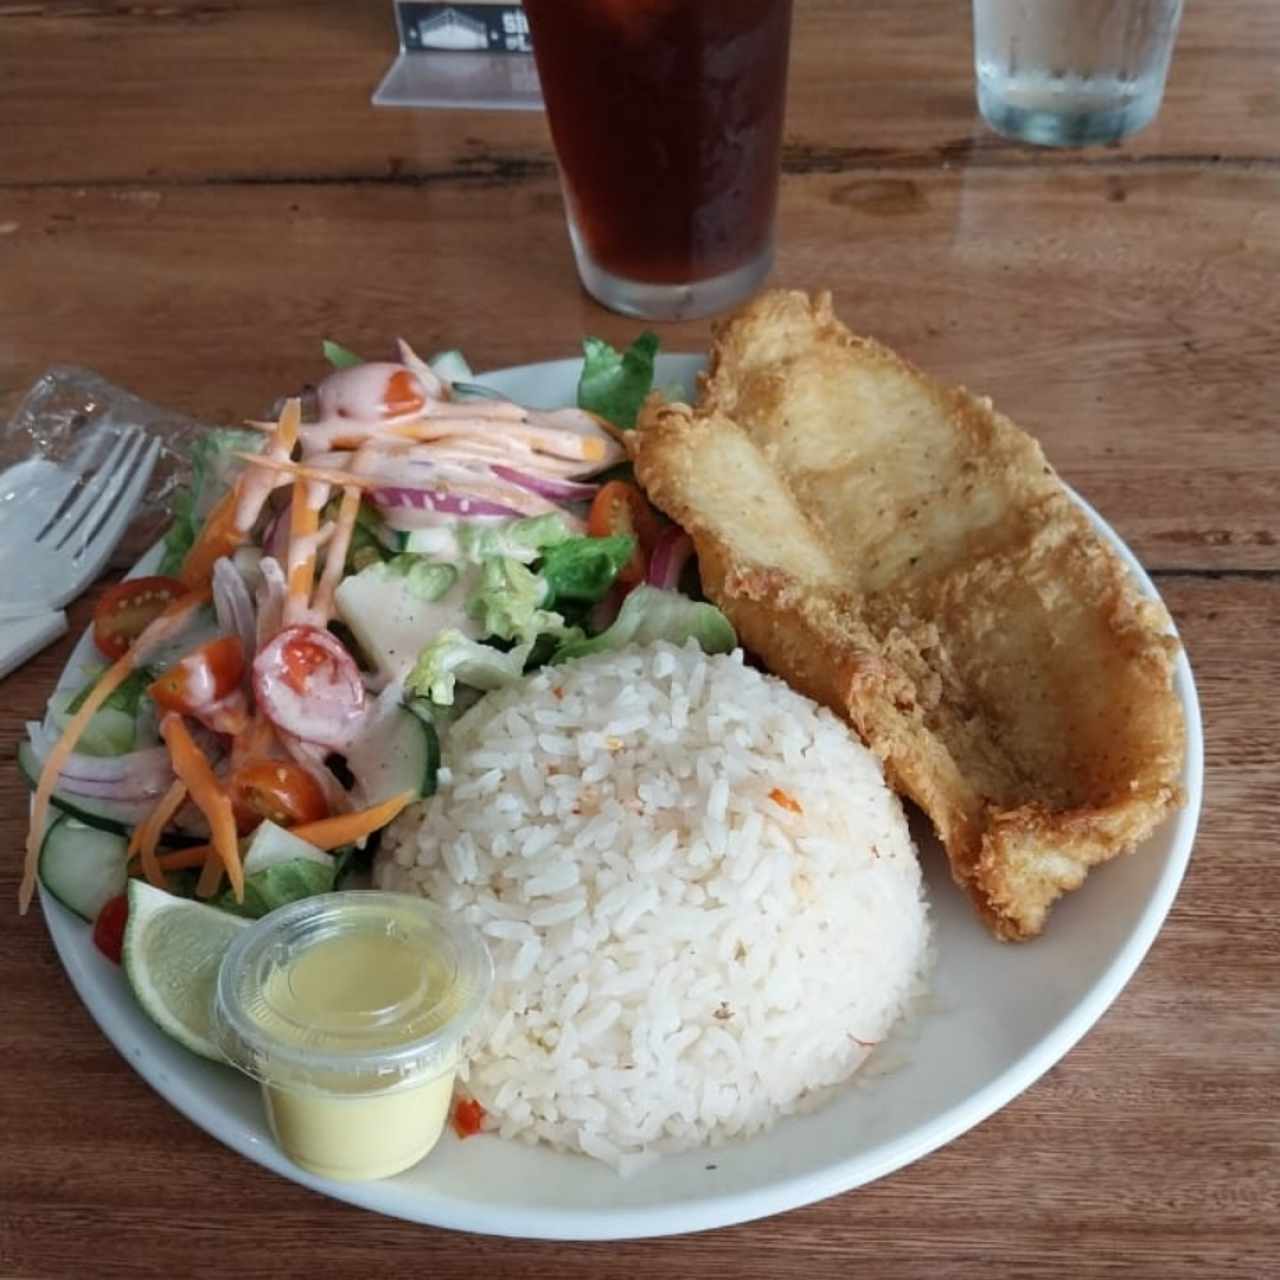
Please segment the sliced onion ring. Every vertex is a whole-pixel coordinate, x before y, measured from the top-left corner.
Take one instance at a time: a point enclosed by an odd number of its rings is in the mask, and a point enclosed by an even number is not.
[[[396,487],[379,487],[371,491],[371,499],[379,508],[387,511],[412,510],[425,510],[464,518],[501,516],[513,518],[522,515],[517,510],[490,500],[461,493],[446,493],[442,491]]]
[[[691,538],[679,526],[671,526],[661,531],[650,557],[647,578],[648,585],[672,591],[678,589],[679,580],[688,561],[694,550]]]
[[[555,502],[590,502],[599,490],[599,485],[531,473],[501,465],[495,465],[490,468],[497,477]]]

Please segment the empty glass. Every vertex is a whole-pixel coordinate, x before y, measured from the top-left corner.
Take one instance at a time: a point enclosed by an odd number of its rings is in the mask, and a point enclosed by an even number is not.
[[[1078,146],[1116,141],[1148,125],[1159,110],[1184,0],[974,0],[974,32],[978,103],[985,120],[999,133],[1027,142],[1055,146]]]

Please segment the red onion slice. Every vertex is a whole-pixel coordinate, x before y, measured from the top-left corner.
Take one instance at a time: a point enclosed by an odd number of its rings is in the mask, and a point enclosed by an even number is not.
[[[679,526],[670,526],[662,531],[650,556],[647,583],[660,589],[677,590],[680,578],[687,563],[694,550],[692,540]]]
[[[600,489],[598,485],[529,473],[502,465],[495,465],[490,468],[497,477],[555,502],[590,502]]]
[[[257,631],[256,612],[251,596],[242,576],[229,558],[224,557],[215,562],[212,577],[212,595],[215,612],[220,628],[240,639],[247,664],[256,650]]]
[[[59,790],[90,797],[144,803],[163,793],[173,781],[174,776],[168,752],[163,746],[112,756],[101,757],[72,752],[60,772],[57,786]],[[59,736],[50,733],[39,722],[29,722],[27,727],[34,752],[42,763]]]
[[[482,498],[461,493],[446,493],[442,491],[396,487],[380,487],[371,491],[371,499],[379,508],[389,511],[418,510],[463,517],[519,517],[522,513],[510,507]]]

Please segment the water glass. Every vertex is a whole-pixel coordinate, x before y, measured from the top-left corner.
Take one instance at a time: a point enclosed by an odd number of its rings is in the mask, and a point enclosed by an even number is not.
[[[999,133],[1022,141],[1051,146],[1079,146],[1117,141],[1148,125],[1158,112],[1183,8],[1183,0],[974,0],[974,33],[978,104],[984,119]]]

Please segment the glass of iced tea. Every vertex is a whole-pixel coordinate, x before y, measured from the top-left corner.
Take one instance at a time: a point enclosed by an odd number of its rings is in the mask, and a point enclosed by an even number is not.
[[[601,304],[622,313],[655,319],[689,318],[723,310],[754,292],[771,268],[788,59],[792,0],[524,0],[538,69],[561,174],[572,244],[583,285]]]

